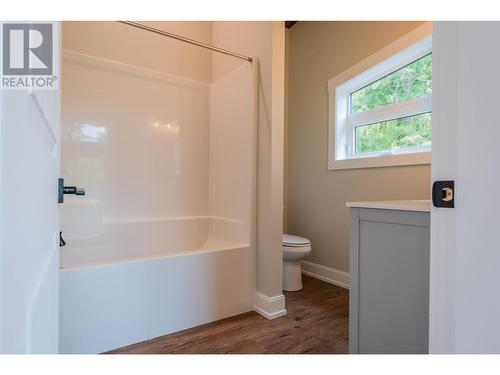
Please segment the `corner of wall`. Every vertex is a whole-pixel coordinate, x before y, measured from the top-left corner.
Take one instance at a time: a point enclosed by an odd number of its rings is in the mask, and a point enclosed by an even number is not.
[[[287,311],[285,307],[285,296],[282,294],[276,296],[270,297],[256,291],[254,297],[254,310],[263,316],[270,320],[287,315]]]

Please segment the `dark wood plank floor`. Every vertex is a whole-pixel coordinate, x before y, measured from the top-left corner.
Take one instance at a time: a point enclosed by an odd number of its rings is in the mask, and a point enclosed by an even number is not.
[[[244,314],[129,346],[108,352],[114,354],[175,354],[238,353],[242,354],[257,353],[347,353],[348,347],[348,291],[342,288],[305,276],[303,278],[304,290],[297,292],[285,292],[288,315],[274,320],[268,320],[253,311]]]

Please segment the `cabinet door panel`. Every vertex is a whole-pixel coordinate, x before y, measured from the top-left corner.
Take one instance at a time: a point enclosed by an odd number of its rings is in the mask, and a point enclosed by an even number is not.
[[[387,222],[366,221],[360,220],[359,225],[358,323],[358,353],[428,353],[429,272],[429,227],[423,226],[405,225]]]

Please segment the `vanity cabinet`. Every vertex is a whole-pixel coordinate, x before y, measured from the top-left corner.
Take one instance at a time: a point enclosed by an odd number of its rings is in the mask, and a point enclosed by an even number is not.
[[[430,208],[429,201],[406,201],[404,202],[352,202],[347,204],[351,211],[350,274],[349,353],[370,353],[428,353],[429,311]]]

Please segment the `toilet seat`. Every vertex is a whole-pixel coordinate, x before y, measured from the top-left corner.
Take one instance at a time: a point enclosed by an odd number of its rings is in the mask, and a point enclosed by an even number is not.
[[[285,234],[283,234],[282,241],[282,245],[288,247],[305,247],[310,246],[311,242],[306,238],[301,237],[293,235]]]

